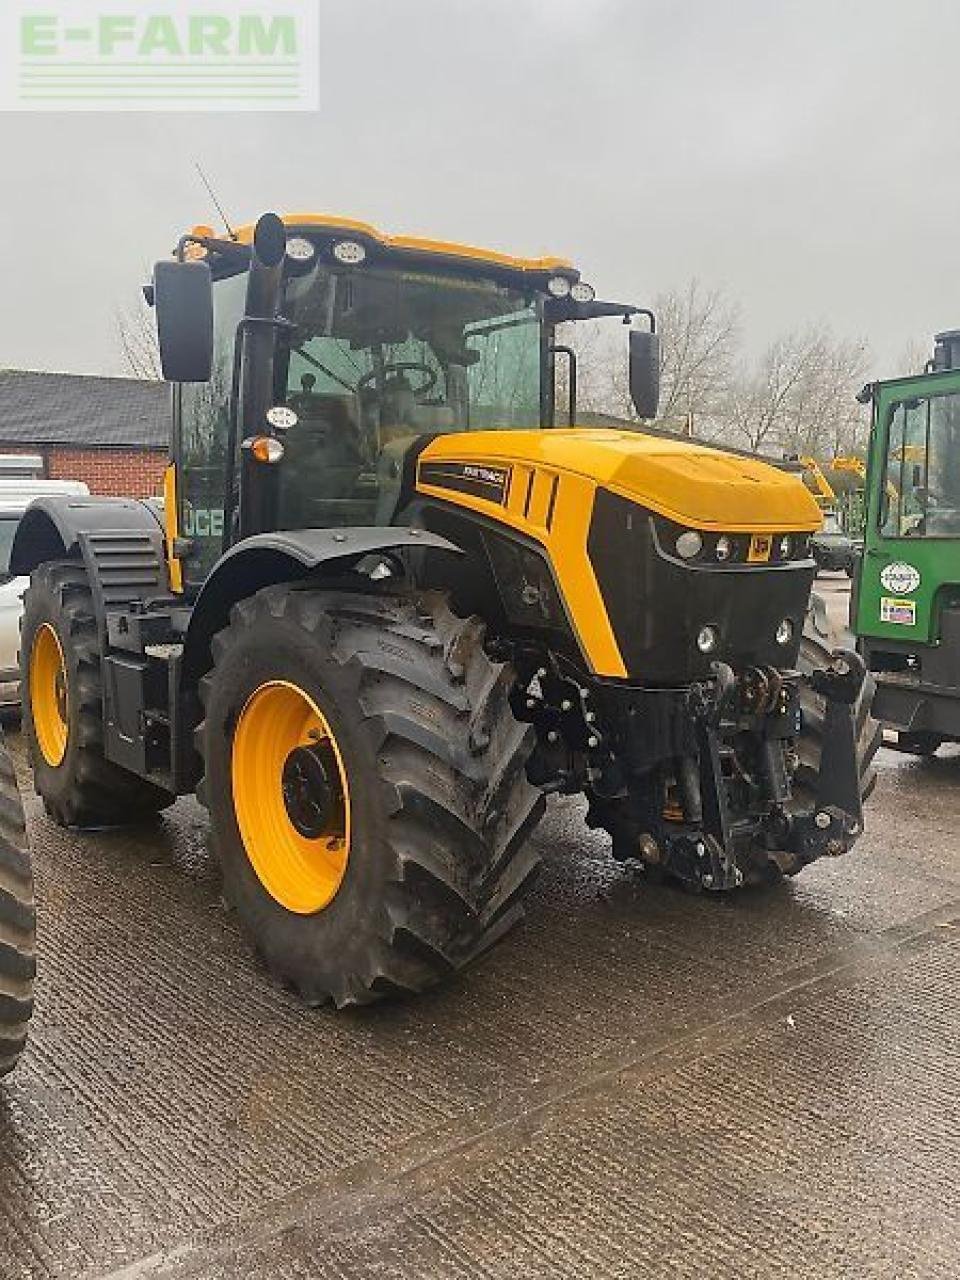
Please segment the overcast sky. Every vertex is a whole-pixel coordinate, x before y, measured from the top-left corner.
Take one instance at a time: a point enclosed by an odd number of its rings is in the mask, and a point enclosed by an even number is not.
[[[602,294],[639,303],[696,275],[742,301],[746,341],[755,349],[797,323],[827,319],[838,334],[868,339],[878,374],[888,373],[907,343],[960,323],[959,4],[956,0],[726,0],[322,0],[321,107],[319,113],[235,115],[0,114],[4,299],[0,315],[0,367],[123,373],[114,327],[115,308],[131,304],[149,263],[169,250],[183,229],[215,218],[192,165],[201,158],[233,219],[246,222],[267,209],[331,211],[364,218],[390,231],[431,234],[525,253],[570,255]]]

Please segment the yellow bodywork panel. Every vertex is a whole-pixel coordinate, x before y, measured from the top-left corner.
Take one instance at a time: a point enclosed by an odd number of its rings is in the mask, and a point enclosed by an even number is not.
[[[384,233],[366,222],[330,215],[311,213],[293,213],[280,216],[286,228],[308,230],[312,228],[333,232],[342,232],[344,236],[360,235],[387,248],[434,255],[503,267],[514,270],[537,272],[572,269],[570,261],[557,257],[525,258],[467,244],[410,236],[395,236]],[[236,229],[235,235],[238,242],[247,244],[252,241],[255,224],[246,224]],[[208,232],[210,228],[196,228],[197,233]]]
[[[669,519],[701,530],[752,533],[759,540],[776,533],[811,533],[821,526],[821,514],[813,497],[795,477],[758,461],[687,443],[627,431],[558,429],[538,431],[471,432],[437,437],[419,454],[417,492],[473,510],[532,538],[545,547],[555,571],[573,627],[591,665],[598,674],[623,678],[627,673],[588,553],[588,538],[597,487],[603,487]],[[501,469],[507,474],[501,491],[491,484],[490,497],[483,493],[483,475],[471,493],[428,482],[443,462]]]
[[[170,591],[180,594],[183,590],[183,575],[181,561],[174,556],[174,544],[179,535],[179,520],[176,485],[176,466],[171,462],[164,471],[163,488],[165,539],[165,545]]]

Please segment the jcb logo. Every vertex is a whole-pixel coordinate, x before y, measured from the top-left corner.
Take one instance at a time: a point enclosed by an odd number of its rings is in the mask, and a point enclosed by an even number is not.
[[[222,537],[224,528],[224,510],[220,508],[205,509],[203,508],[187,507],[184,513],[184,534],[188,537]]]

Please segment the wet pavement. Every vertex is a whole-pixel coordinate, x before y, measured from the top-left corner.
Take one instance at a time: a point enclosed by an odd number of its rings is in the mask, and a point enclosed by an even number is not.
[[[454,984],[421,1000],[344,1014],[303,1009],[261,971],[221,904],[199,808],[184,800],[154,827],[82,837],[55,829],[28,795],[41,921],[38,1009],[27,1057],[0,1090],[0,1278],[83,1277],[539,1277],[958,1276],[960,1261],[960,753],[921,763],[884,750],[867,833],[848,857],[812,866],[790,885],[715,901],[653,886],[607,858],[605,837],[585,831],[577,802],[554,802],[536,838],[547,864],[523,928]]]

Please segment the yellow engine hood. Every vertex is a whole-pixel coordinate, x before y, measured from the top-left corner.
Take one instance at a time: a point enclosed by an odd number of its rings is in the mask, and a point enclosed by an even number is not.
[[[707,530],[774,532],[813,532],[822,525],[820,508],[799,478],[756,459],[740,457],[707,446],[628,431],[600,429],[553,429],[547,430],[470,432],[438,437],[420,454],[421,461],[458,461],[509,467],[516,464],[584,478],[678,522]]]

